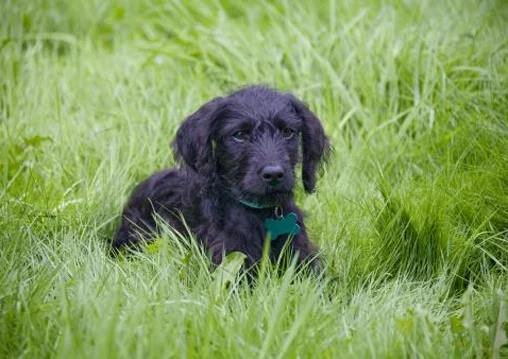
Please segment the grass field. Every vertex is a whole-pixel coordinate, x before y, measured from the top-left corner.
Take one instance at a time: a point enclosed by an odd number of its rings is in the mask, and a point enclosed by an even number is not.
[[[92,0],[3,0],[0,4],[0,242],[0,357],[34,358],[368,358],[508,357],[508,2],[501,0],[268,1],[252,2],[224,1]],[[180,122],[207,100],[253,82],[291,91],[306,101],[322,120],[335,150],[313,195],[305,195],[299,184],[296,200],[306,211],[311,238],[319,246],[326,263],[323,278],[296,275],[292,269],[279,276],[267,265],[256,287],[237,280],[227,290],[210,268],[204,253],[168,229],[162,236],[161,249],[137,255],[134,260],[113,260],[106,255],[107,245],[128,195],[136,183],[154,171],[174,164],[169,145]]]

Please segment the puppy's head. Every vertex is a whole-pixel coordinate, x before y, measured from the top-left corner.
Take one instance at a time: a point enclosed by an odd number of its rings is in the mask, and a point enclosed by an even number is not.
[[[319,119],[311,112],[305,104],[290,94],[284,94],[262,86],[252,86],[240,90],[224,98],[220,97],[208,102],[186,119],[177,133],[175,144],[177,154],[187,165],[206,179],[218,180],[235,197],[258,203],[271,203],[291,195],[295,182],[295,166],[300,160],[300,146],[302,155],[302,178],[304,187],[307,192],[313,192],[316,184],[316,173],[320,163],[328,149],[328,140]]]

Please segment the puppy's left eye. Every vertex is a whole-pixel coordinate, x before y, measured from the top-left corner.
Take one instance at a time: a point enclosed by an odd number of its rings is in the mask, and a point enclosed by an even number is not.
[[[288,138],[292,137],[295,131],[292,129],[288,127],[285,127],[282,131],[282,133],[283,137]]]
[[[246,131],[236,131],[232,136],[236,141],[241,142],[242,142],[248,139],[249,135],[250,134]]]

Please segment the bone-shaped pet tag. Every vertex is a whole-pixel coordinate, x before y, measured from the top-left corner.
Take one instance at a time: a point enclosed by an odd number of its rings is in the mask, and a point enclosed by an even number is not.
[[[300,227],[297,223],[297,215],[292,212],[278,219],[267,218],[264,223],[265,228],[268,236],[272,241],[278,238],[278,236],[285,234],[292,236],[297,235],[300,231]]]

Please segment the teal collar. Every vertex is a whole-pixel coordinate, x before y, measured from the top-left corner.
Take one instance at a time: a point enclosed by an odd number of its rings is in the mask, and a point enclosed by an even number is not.
[[[261,204],[244,200],[242,199],[237,199],[240,203],[250,208],[255,209],[265,209],[272,208],[276,207],[276,205],[272,203],[270,204]]]

